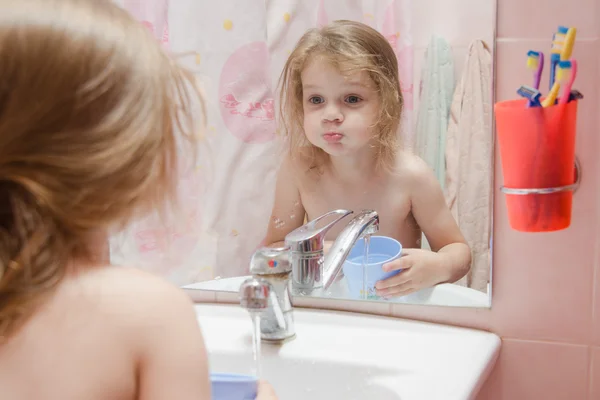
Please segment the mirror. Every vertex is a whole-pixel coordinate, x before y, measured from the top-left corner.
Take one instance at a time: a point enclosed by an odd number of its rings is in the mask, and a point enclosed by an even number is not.
[[[358,296],[346,279],[362,279],[344,269],[331,289],[294,293],[302,295],[452,306],[490,307],[493,179],[492,87],[496,12],[495,0],[388,0],[384,1],[302,0],[251,2],[219,2],[180,0],[153,11],[136,9],[137,2],[122,0],[123,6],[144,22],[179,60],[196,73],[207,99],[207,126],[202,155],[195,169],[180,178],[182,204],[177,213],[165,219],[152,216],[135,223],[111,239],[111,257],[115,263],[139,266],[157,273],[186,288],[236,292],[248,274],[251,256],[259,247],[285,240],[285,234],[331,210],[346,209],[355,212],[334,225],[325,238],[327,251],[341,233],[364,208],[376,211],[380,222],[369,247],[375,255],[391,246],[393,253],[367,260],[372,264],[398,256],[398,242],[406,254],[391,263],[404,269],[397,277],[412,269],[412,281],[394,286],[399,292],[388,299],[363,287]],[[354,51],[352,45],[335,47],[308,60],[300,72],[303,122],[308,143],[300,130],[296,155],[283,173],[290,150],[283,120],[279,114],[279,78],[289,57],[300,55],[293,50],[305,31],[338,20],[356,21],[378,31],[394,53],[404,106],[397,130],[380,128],[383,114],[392,128],[398,107],[388,98],[389,113],[381,113],[384,95],[393,95],[393,79],[377,78],[383,69],[375,62],[372,73],[360,72],[369,60],[350,56],[334,65],[329,60],[330,54]],[[345,260],[356,262],[359,272],[365,247],[363,238]],[[382,49],[380,62],[392,65]],[[393,239],[382,246],[379,235]]]

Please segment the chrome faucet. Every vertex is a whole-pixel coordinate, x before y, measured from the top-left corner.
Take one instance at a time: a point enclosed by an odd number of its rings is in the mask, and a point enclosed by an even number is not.
[[[265,247],[256,251],[251,259],[250,272],[252,277],[243,282],[240,288],[240,305],[251,313],[260,313],[260,325],[261,339],[265,341],[281,342],[293,338],[295,334],[292,305],[290,292],[292,267],[289,258],[289,248],[271,248]]]
[[[292,267],[292,287],[294,294],[315,294],[320,290],[326,291],[335,282],[350,251],[359,238],[379,232],[379,218],[377,212],[372,210],[363,210],[354,217],[341,232],[326,255],[324,253],[324,243],[327,232],[338,222],[354,212],[348,210],[338,209],[325,214],[289,233],[285,238],[285,244],[290,250],[290,259]],[[317,227],[322,221],[326,220],[335,215],[334,220],[321,227]]]

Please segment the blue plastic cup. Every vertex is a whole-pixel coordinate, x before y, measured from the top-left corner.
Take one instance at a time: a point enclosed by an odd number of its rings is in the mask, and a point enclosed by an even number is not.
[[[227,373],[211,373],[211,391],[212,393],[211,400],[255,400],[257,395],[258,385],[258,380],[256,376]]]
[[[383,280],[398,274],[401,270],[396,270],[388,272],[384,272],[382,268],[384,264],[393,261],[401,256],[402,246],[398,241],[392,238],[383,236],[371,236],[370,241],[368,259],[366,265],[366,296],[363,295],[363,269],[365,246],[365,242],[364,238],[359,239],[351,250],[343,266],[343,270],[350,297],[356,299],[382,300],[382,298],[376,294],[375,284],[379,281]]]

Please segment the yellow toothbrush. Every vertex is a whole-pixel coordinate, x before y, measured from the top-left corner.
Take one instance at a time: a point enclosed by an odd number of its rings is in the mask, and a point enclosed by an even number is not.
[[[551,90],[547,96],[542,102],[542,107],[546,108],[554,105],[560,89],[560,84],[557,80],[553,85]]]
[[[555,81],[556,67],[559,62],[569,60],[572,54],[576,37],[577,29],[573,27],[569,28],[563,26],[559,26],[558,31],[554,34],[551,48],[550,63],[550,88],[551,90]]]
[[[556,79],[548,95],[541,103],[543,107],[549,107],[556,104],[556,100],[558,96],[561,84],[566,83],[571,76],[571,68],[572,62],[566,61],[562,61],[558,63],[558,68],[556,72]],[[570,87],[567,83],[566,89],[570,92]]]
[[[569,60],[572,54],[577,31],[574,27],[569,28],[565,37],[561,52],[560,53],[560,60],[563,61]]]

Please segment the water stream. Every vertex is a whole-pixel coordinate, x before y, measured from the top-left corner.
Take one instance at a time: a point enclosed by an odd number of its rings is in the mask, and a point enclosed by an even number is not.
[[[362,292],[362,299],[366,300],[369,296],[368,289],[368,273],[367,266],[369,262],[369,251],[371,234],[364,237],[364,251],[362,267],[363,271],[363,284],[361,294]]]
[[[262,375],[261,366],[261,343],[260,316],[260,312],[251,312],[251,318],[253,325],[253,351],[254,371],[251,372],[260,380]]]

